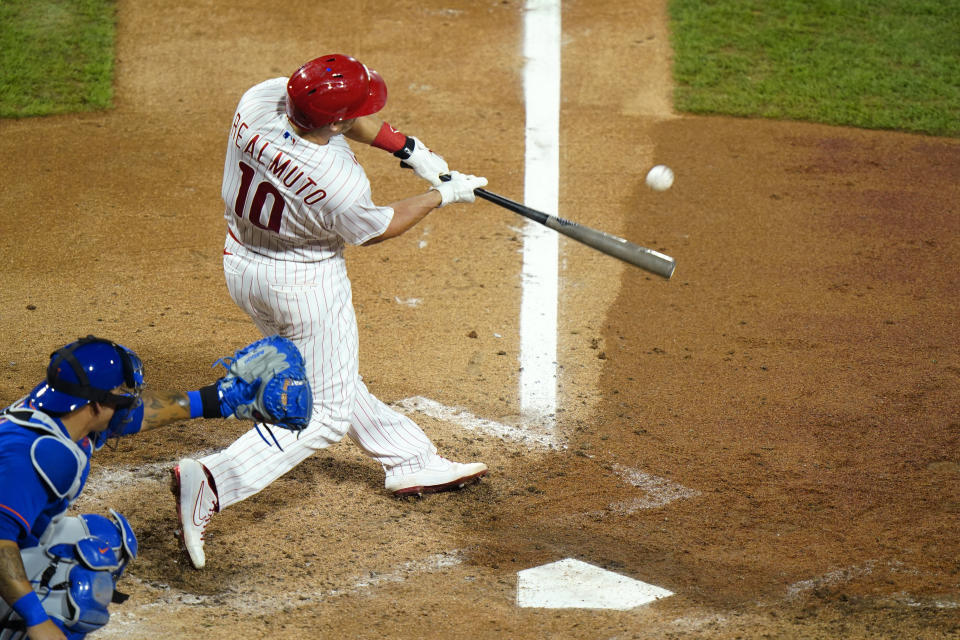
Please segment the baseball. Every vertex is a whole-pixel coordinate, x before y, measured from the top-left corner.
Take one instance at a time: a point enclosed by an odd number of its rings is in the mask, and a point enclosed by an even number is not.
[[[667,165],[655,165],[648,173],[646,177],[646,182],[649,187],[656,191],[664,191],[670,188],[674,181],[674,173]]]

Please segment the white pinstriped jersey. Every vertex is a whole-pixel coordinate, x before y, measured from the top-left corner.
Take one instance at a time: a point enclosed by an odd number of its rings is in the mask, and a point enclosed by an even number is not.
[[[435,446],[417,424],[372,396],[359,374],[358,331],[343,251],[344,243],[360,244],[383,233],[392,219],[393,209],[373,205],[369,181],[343,136],[335,136],[324,146],[296,137],[285,116],[286,78],[276,78],[254,86],[241,97],[231,128],[224,169],[223,194],[228,231],[223,256],[225,280],[232,299],[249,315],[263,335],[278,334],[293,340],[305,358],[314,400],[310,425],[299,434],[277,429],[273,444],[257,429],[251,429],[226,449],[200,459],[214,477],[221,509],[260,491],[313,453],[348,436],[367,454],[382,465],[388,477],[417,472],[438,457]]]
[[[393,216],[392,208],[376,206],[372,201],[370,183],[343,135],[334,136],[326,145],[319,145],[296,136],[285,115],[286,78],[273,78],[250,88],[240,100],[231,126],[225,161],[222,194],[226,207],[224,215],[231,234],[250,251],[272,259],[297,262],[314,262],[340,255],[345,243],[359,245],[383,233]]]

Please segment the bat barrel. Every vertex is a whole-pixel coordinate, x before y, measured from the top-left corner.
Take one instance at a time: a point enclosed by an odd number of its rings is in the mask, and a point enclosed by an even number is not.
[[[610,246],[605,252],[628,263],[660,276],[666,279],[670,279],[675,271],[676,261],[671,257],[651,249],[645,248],[623,240],[624,245],[621,251],[615,246]]]
[[[604,253],[667,279],[672,276],[676,266],[675,260],[671,257],[656,251],[637,245],[619,237],[538,211],[498,194],[479,188],[474,190],[475,195],[546,226],[564,235]]]

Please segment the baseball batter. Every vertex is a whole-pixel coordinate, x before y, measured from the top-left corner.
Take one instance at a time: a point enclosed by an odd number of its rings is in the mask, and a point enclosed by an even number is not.
[[[254,86],[242,96],[230,125],[222,185],[227,227],[223,263],[228,292],[265,335],[278,334],[292,340],[303,354],[313,393],[312,419],[302,434],[251,429],[228,448],[199,460],[183,459],[175,469],[183,542],[196,569],[204,567],[203,535],[213,513],[257,493],[312,454],[348,436],[386,471],[385,488],[398,496],[458,488],[486,474],[484,463],[463,464],[444,459],[418,425],[371,395],[358,370],[358,332],[343,252],[345,245],[367,245],[395,237],[407,231],[437,207],[474,201],[473,189],[487,185],[486,179],[449,170],[446,162],[417,139],[403,135],[373,115],[386,105],[387,89],[381,76],[350,56],[332,54],[309,61],[288,78],[274,78]],[[352,152],[347,138],[390,151],[433,186],[427,191],[381,207],[373,203],[369,179]]]

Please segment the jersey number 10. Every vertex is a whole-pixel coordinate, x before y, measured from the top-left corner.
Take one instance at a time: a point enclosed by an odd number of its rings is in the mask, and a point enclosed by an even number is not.
[[[250,205],[249,220],[254,226],[268,231],[279,232],[285,205],[282,195],[274,185],[267,181],[261,181],[257,187]],[[248,194],[255,172],[254,168],[241,161],[238,165],[241,173],[241,180],[234,208],[236,215],[242,219],[246,204]],[[262,222],[263,209],[268,195],[272,197],[272,205],[267,223]]]

